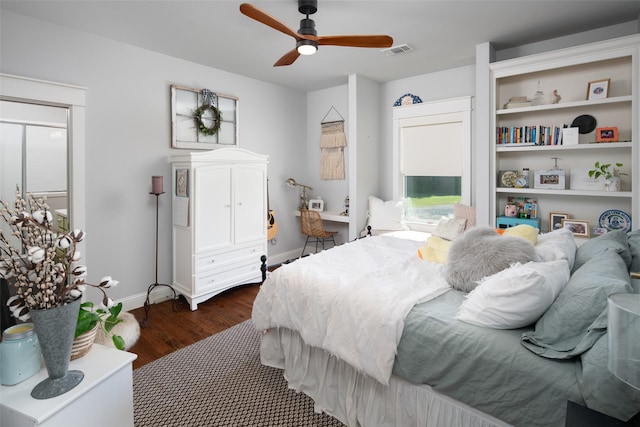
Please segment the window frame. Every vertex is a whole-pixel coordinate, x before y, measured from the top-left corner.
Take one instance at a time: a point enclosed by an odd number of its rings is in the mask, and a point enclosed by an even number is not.
[[[471,163],[471,130],[472,97],[456,98],[417,104],[407,106],[393,107],[393,200],[405,199],[405,183],[404,176],[401,171],[401,145],[402,131],[404,126],[434,125],[438,123],[451,123],[452,117],[461,122],[462,126],[462,154],[461,203],[470,205],[471,197],[471,180],[472,176]],[[413,221],[406,221],[406,225],[411,229],[423,231],[432,231],[437,223],[433,221]]]

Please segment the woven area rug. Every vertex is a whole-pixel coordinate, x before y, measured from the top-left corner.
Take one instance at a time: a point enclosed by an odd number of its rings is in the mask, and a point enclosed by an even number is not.
[[[136,427],[181,426],[200,427],[226,426],[344,426],[330,415],[314,413],[312,400],[303,393],[298,393],[288,388],[281,370],[264,366],[259,362],[259,334],[249,320],[143,366],[133,371],[134,397],[134,419]]]

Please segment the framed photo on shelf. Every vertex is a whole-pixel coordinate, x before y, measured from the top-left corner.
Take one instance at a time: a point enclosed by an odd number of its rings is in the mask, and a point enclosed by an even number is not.
[[[603,127],[596,129],[596,142],[618,142],[618,127]]]
[[[575,237],[580,237],[589,238],[590,236],[589,222],[586,220],[564,219],[562,221],[562,228],[566,228],[570,229]]]
[[[565,189],[565,170],[561,169],[548,169],[544,170],[535,170],[535,175],[534,188],[561,189]]]
[[[324,208],[324,201],[319,199],[312,199],[310,200],[309,201],[309,210],[313,210],[315,211],[322,212]]]
[[[588,83],[587,100],[600,99],[607,98],[609,89],[610,79],[604,79],[602,80],[592,81]]]
[[[559,229],[563,228],[562,220],[569,219],[569,214],[567,213],[554,212],[550,212],[549,217],[549,232]]]

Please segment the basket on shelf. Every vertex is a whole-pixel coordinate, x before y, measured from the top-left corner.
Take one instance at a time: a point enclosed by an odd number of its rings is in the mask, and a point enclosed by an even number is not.
[[[90,350],[94,342],[96,335],[97,330],[99,325],[97,323],[96,326],[90,330],[78,336],[73,342],[71,356],[71,360],[75,360],[87,354]]]

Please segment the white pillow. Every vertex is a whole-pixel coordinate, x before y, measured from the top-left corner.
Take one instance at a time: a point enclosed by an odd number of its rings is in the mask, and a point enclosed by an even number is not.
[[[563,228],[547,233],[538,236],[538,240],[534,248],[541,262],[542,261],[550,261],[563,259],[568,261],[570,270],[574,267],[577,247],[573,234],[569,229]]]
[[[392,231],[399,230],[406,230],[409,228],[404,225],[402,220],[404,216],[404,203],[401,201],[385,201],[373,196],[369,196],[369,212],[368,225],[371,226],[372,230],[388,230]]]
[[[434,236],[440,237],[443,239],[451,241],[454,240],[462,234],[464,233],[467,220],[460,218],[461,219],[442,217],[432,234]]]
[[[525,264],[516,264],[511,267],[486,278],[469,294],[458,310],[456,318],[467,323],[495,329],[515,329],[530,325],[536,322],[553,302],[570,278],[570,270],[567,260],[558,260],[547,262],[529,262]]]

